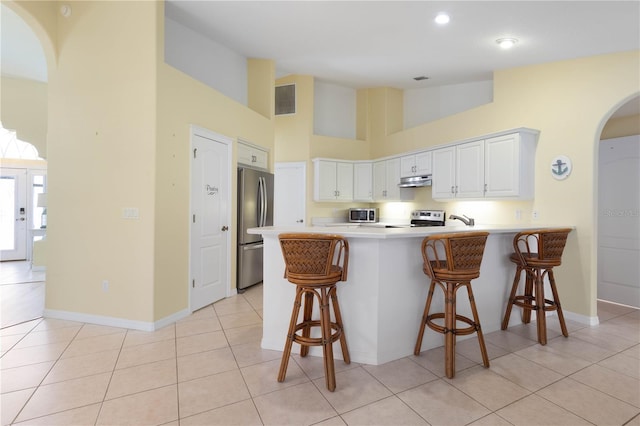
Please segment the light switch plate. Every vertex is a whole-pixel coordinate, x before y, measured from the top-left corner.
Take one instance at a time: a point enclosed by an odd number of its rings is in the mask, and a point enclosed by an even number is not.
[[[130,207],[128,208],[123,208],[122,211],[122,218],[127,219],[139,219],[139,208]]]

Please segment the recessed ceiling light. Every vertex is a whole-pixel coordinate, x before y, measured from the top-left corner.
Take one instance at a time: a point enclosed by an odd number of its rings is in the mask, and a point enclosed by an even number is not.
[[[496,42],[500,47],[504,49],[508,49],[514,46],[518,41],[517,39],[513,38],[500,38],[496,40]]]
[[[450,17],[448,14],[441,12],[434,19],[437,24],[443,25],[449,23],[450,19]]]

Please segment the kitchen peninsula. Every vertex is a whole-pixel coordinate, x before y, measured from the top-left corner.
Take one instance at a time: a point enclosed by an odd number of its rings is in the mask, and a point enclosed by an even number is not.
[[[350,248],[347,281],[338,283],[337,290],[348,345],[352,361],[361,363],[377,365],[411,355],[414,347],[427,295],[428,281],[422,270],[421,242],[425,236],[437,233],[475,231],[490,231],[485,249],[480,277],[473,281],[473,290],[484,334],[499,330],[515,269],[507,257],[513,250],[512,241],[515,234],[521,230],[542,228],[540,224],[530,225],[479,225],[472,227],[464,226],[384,228],[349,226],[315,227],[265,227],[248,229],[249,234],[262,234],[264,240],[263,329],[262,348],[283,351],[296,288],[284,278],[284,263],[277,235],[286,232],[309,232],[341,235],[347,238]],[[443,345],[442,335],[427,331],[424,337],[422,351]],[[459,293],[458,312],[463,315],[471,315],[465,290]],[[443,305],[441,291],[434,295],[433,308],[441,310]],[[511,324],[520,323],[520,315],[512,315]],[[320,347],[314,347],[310,353],[321,357]],[[340,357],[340,351],[335,351],[335,356]]]

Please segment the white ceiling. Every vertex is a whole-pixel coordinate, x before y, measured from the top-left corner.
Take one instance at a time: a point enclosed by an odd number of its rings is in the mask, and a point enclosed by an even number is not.
[[[640,1],[297,1],[203,1],[167,0],[166,11],[168,16],[247,57],[274,59],[279,75],[292,73],[313,75],[323,80],[355,88],[386,86],[406,89],[491,79],[494,70],[636,49],[640,49]],[[501,37],[516,37],[520,42],[510,51],[501,50],[494,40]],[[436,25],[433,18],[442,10],[451,16],[451,22],[445,26]],[[412,77],[427,75],[430,80],[415,82]]]
[[[640,1],[280,1],[207,1],[167,0],[166,15],[246,57],[274,59],[278,76],[290,74],[308,74],[325,81],[353,88],[386,86],[409,89],[492,79],[494,70],[630,50],[640,50]],[[22,20],[2,4],[1,9],[1,61],[3,75],[46,81],[46,63],[38,40]],[[501,37],[514,37],[519,41],[512,50],[501,50],[494,40]],[[451,16],[451,22],[445,26],[436,25],[432,19],[442,10]],[[429,80],[415,81],[416,76],[428,76]]]

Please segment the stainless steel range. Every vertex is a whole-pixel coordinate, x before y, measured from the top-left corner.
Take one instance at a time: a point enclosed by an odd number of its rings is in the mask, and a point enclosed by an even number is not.
[[[445,211],[441,210],[416,210],[411,213],[411,225],[416,227],[421,226],[444,226],[446,217]]]

